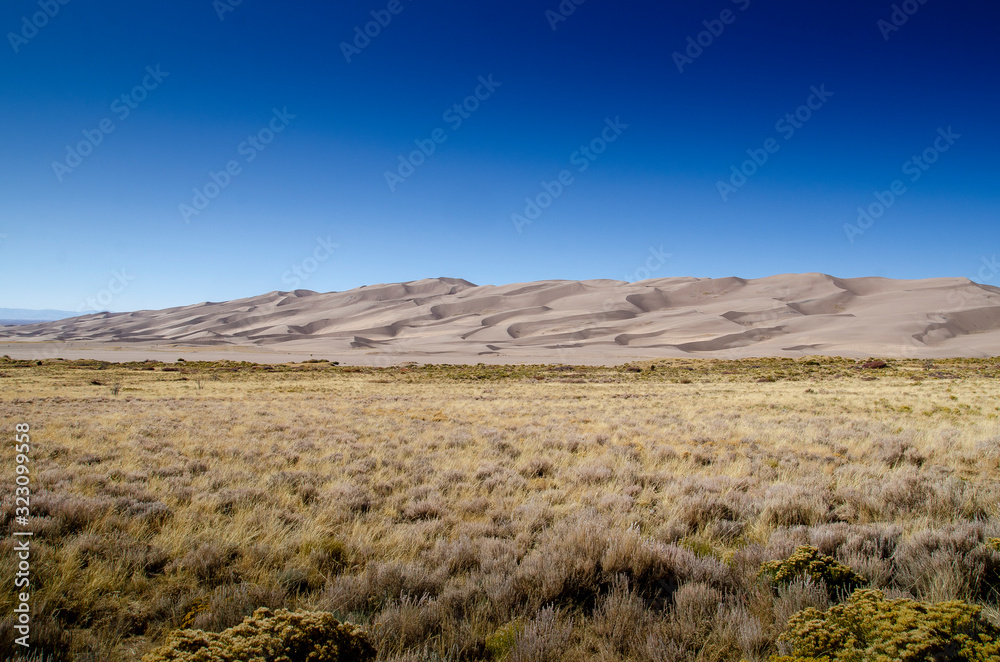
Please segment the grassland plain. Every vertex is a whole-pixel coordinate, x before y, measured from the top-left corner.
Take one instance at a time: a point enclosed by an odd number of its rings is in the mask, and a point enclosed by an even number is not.
[[[269,366],[229,362],[127,363],[0,360],[0,413],[12,440],[15,423],[28,423],[32,433],[32,636],[35,659],[137,660],[181,627],[221,632],[261,607],[324,610],[367,630],[381,660],[765,660],[780,653],[779,638],[796,612],[843,602],[847,595],[817,581],[798,579],[777,586],[759,573],[763,563],[790,558],[800,545],[811,545],[849,567],[888,599],[961,600],[978,605],[987,619],[1000,622],[1000,550],[989,542],[1000,534],[1000,361],[976,359],[861,361],[814,356],[806,359],[660,360],[617,367],[541,366],[403,366],[365,369],[318,362]],[[12,448],[4,471],[0,600],[0,656],[13,656],[14,582]]]

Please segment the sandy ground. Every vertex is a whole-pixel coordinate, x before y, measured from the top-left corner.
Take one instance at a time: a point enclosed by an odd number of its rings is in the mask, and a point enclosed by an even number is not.
[[[558,281],[478,286],[459,279],[436,278],[323,294],[305,290],[278,292],[220,303],[208,302],[165,310],[98,314],[40,324],[0,327],[0,352],[15,358],[91,358],[118,361],[134,360],[219,359],[283,362],[320,358],[361,365],[391,365],[411,361],[422,363],[566,363],[605,365],[647,358],[835,355],[861,358],[872,356],[915,358],[996,356],[1000,351],[1000,289],[959,278],[896,280],[870,277],[847,279],[812,273],[745,279],[664,278],[631,283],[610,280]]]

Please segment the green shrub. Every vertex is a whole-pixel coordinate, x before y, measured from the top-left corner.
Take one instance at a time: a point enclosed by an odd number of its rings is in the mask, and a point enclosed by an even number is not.
[[[513,648],[524,629],[524,624],[519,620],[515,620],[507,623],[499,628],[485,639],[485,647],[490,660],[501,660],[505,659]]]
[[[260,608],[238,625],[218,633],[187,629],[173,632],[166,644],[144,656],[143,662],[368,662],[374,661],[376,653],[364,633],[351,624],[341,624],[328,612],[290,611],[284,608],[273,612],[266,608]]]
[[[847,603],[834,606],[824,612],[810,608],[800,611],[789,620],[788,628],[778,639],[779,644],[792,655],[772,658],[772,662],[802,662],[818,659],[834,662],[983,662],[1000,660],[1000,630],[980,616],[980,607],[959,601],[925,603],[903,598],[887,600],[879,590],[862,589],[854,592]]]
[[[807,578],[817,582],[823,581],[832,595],[840,590],[850,591],[867,583],[866,579],[847,566],[840,563],[830,556],[821,555],[816,547],[809,546],[801,546],[785,561],[773,561],[762,564],[759,575],[768,577],[777,586],[785,585],[797,579]]]

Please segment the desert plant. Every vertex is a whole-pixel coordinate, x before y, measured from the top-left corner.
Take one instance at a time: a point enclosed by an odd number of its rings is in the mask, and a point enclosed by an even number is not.
[[[992,548],[984,538],[982,525],[977,523],[963,523],[942,528],[917,532],[899,545],[894,556],[896,569],[895,582],[898,586],[913,593],[918,598],[933,601],[960,599],[970,601],[978,598],[988,599],[992,593],[1000,588],[1000,552]]]
[[[591,629],[602,644],[602,648],[609,649],[614,654],[627,655],[630,651],[638,649],[642,642],[639,633],[644,632],[650,619],[650,615],[640,596],[631,588],[624,576],[619,576],[608,593],[601,598],[590,620]]]
[[[823,612],[851,595],[814,579],[807,568],[786,584],[758,575],[764,561],[784,562],[803,544],[835,559],[887,595],[934,603],[956,599],[982,605],[984,617],[1000,625],[999,443],[994,395],[1000,368],[998,360],[937,359],[935,372],[924,374],[919,361],[891,360],[890,370],[855,370],[855,359],[664,361],[633,375],[616,368],[576,366],[573,372],[542,366],[424,366],[354,369],[200,361],[154,364],[0,362],[11,388],[0,390],[0,414],[13,421],[28,412],[40,431],[29,529],[34,533],[32,650],[93,662],[125,662],[164,642],[174,628],[219,632],[239,624],[259,607],[322,610],[364,627],[385,662],[505,659],[625,660],[640,662],[759,662],[778,652],[776,640],[793,615],[809,607]],[[0,558],[14,558],[15,508],[7,498],[0,519],[9,536],[0,543]],[[127,382],[132,407],[107,391],[116,376]],[[15,593],[0,590],[0,612],[12,613]],[[767,374],[778,380],[760,387],[752,382]],[[211,399],[195,388],[201,374]],[[551,604],[557,618],[539,616]],[[583,384],[561,381],[580,374]]]
[[[778,639],[779,647],[790,655],[774,658],[772,662],[803,662],[807,660],[822,659],[832,662],[853,662],[859,660],[897,660],[901,662],[967,662],[995,660],[1000,656],[1000,630],[981,617],[979,607],[959,601],[925,603],[903,598],[889,600],[878,590],[862,589],[854,592],[847,603],[834,606],[824,613],[810,607],[791,617],[787,630]]]
[[[485,649],[490,659],[495,660],[502,660],[506,658],[516,643],[524,628],[524,623],[518,619],[507,623],[497,629],[485,639]]]
[[[551,605],[540,610],[534,619],[527,623],[524,628],[518,635],[514,644],[506,660],[510,662],[546,662],[557,658],[558,654],[564,650],[569,642],[572,634],[572,619],[564,619]]]
[[[809,579],[815,582],[823,582],[831,593],[839,591],[849,591],[866,583],[865,578],[857,574],[850,568],[840,563],[830,556],[822,555],[816,547],[806,545],[798,547],[790,557],[782,561],[773,561],[762,564],[759,575],[767,577],[777,586],[785,585],[797,579]]]
[[[693,582],[681,586],[674,595],[673,605],[669,611],[669,619],[667,623],[667,630],[671,639],[684,645],[686,650],[697,650],[703,647],[706,641],[719,624],[718,619],[719,609],[723,602],[723,594],[716,589],[701,582]]]
[[[281,610],[273,611],[261,607],[240,624],[219,633],[190,630],[176,631],[169,637],[167,643],[143,657],[144,662],[234,662],[248,660],[256,662],[373,662],[376,653],[364,633],[351,624],[339,623],[331,613]]]
[[[827,589],[821,584],[806,578],[804,579],[796,579],[780,587],[772,605],[775,623],[779,630],[784,630],[791,617],[807,608],[824,609],[831,604]]]
[[[13,614],[0,621],[0,656],[5,660],[17,660],[21,662],[61,662],[73,659],[69,653],[72,640],[70,634],[56,622],[37,613],[31,618],[34,622],[31,627],[30,646],[26,652],[15,642],[16,638],[22,636],[15,628],[18,619]]]

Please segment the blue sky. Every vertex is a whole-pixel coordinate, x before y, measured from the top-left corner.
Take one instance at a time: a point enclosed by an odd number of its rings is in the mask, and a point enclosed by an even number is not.
[[[613,3],[603,0],[450,3],[419,0],[278,3],[249,0],[186,0],[149,7],[142,3],[10,0],[0,11],[0,113],[7,130],[0,155],[0,307],[133,310],[250,296],[278,289],[342,290],[366,284],[450,275],[485,285],[548,278],[749,277],[807,271],[906,278],[959,275],[999,284],[993,255],[1000,253],[998,168],[1000,43],[994,36],[1000,9],[988,2],[772,2],[745,0]]]

